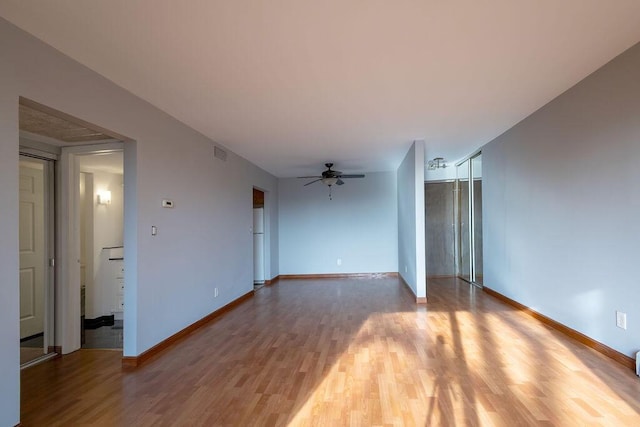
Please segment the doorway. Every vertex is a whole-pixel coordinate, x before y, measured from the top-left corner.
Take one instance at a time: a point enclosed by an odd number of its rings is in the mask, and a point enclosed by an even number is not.
[[[252,228],[253,236],[253,254],[254,290],[262,287],[265,283],[265,208],[265,193],[259,189],[253,188],[253,224]]]
[[[454,179],[446,181],[432,181],[425,183],[426,235],[426,242],[429,249],[426,254],[426,262],[428,278],[449,277],[455,276],[456,270],[455,245],[455,212],[456,194],[455,189],[456,183]]]
[[[81,333],[81,348],[123,349],[124,316],[124,214],[123,209],[124,193],[123,150],[112,150],[104,152],[77,155],[78,163],[79,201],[80,274]]]
[[[481,151],[455,166],[457,176],[456,183],[458,196],[456,214],[456,227],[457,231],[456,244],[456,251],[457,273],[458,277],[475,285],[482,287],[483,283],[482,221],[482,162]]]
[[[44,159],[54,159],[56,168],[55,176],[52,166],[45,168],[51,171],[47,177],[47,186],[57,199],[54,205],[52,195],[46,207],[50,224],[47,230],[49,253],[45,259],[49,275],[44,301],[45,318],[50,321],[42,332],[34,332],[33,335],[42,334],[41,342],[37,342],[38,349],[55,351],[66,354],[80,349],[83,330],[81,276],[87,274],[88,262],[81,257],[81,239],[81,187],[81,159],[100,158],[94,154],[104,155],[98,163],[103,163],[109,153],[119,153],[119,179],[119,183],[112,191],[114,202],[108,201],[105,192],[100,199],[105,206],[95,206],[94,214],[121,209],[119,222],[124,223],[122,215],[123,142],[133,141],[117,134],[20,96],[19,101],[19,121],[20,153],[27,155],[32,163]],[[28,283],[29,277],[28,268],[21,265],[20,279],[21,295],[21,318],[36,317],[34,307],[40,296]],[[109,304],[109,315],[114,315],[124,304],[124,281],[123,268],[114,275],[114,296]],[[116,242],[102,247],[120,246],[107,254],[109,260],[118,258],[122,263],[123,255],[123,232]],[[22,202],[20,207],[27,213],[21,214],[21,229],[28,233],[27,222],[29,214]],[[30,241],[28,237],[21,237],[20,248],[21,255]],[[99,203],[95,195],[86,193],[89,204]],[[25,159],[20,157],[21,175]],[[119,350],[123,347],[120,329]],[[24,186],[27,179],[21,177],[20,183]],[[114,236],[119,235],[111,228],[107,228]],[[20,338],[32,337],[25,332]],[[55,248],[56,258],[52,257]],[[95,190],[104,190],[96,186]]]
[[[22,153],[19,158],[19,267],[20,329],[20,363],[23,367],[35,363],[56,353],[54,333],[55,329],[54,320],[55,294],[53,269],[54,261],[54,161]]]

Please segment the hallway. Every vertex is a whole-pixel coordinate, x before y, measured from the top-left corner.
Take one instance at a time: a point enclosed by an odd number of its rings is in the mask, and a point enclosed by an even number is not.
[[[429,283],[427,306],[416,306],[411,295],[397,279],[286,280],[257,290],[254,297],[186,338],[134,371],[120,370],[120,352],[83,350],[22,372],[22,426],[89,424],[104,425],[425,425],[637,425],[640,421],[640,383],[632,371],[460,281],[445,278]]]

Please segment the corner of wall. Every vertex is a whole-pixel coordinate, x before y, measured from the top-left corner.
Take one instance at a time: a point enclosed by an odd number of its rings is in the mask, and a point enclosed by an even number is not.
[[[424,229],[425,225],[424,206],[424,141],[419,140],[413,142],[397,171],[398,223],[398,266],[399,272],[405,281],[414,292],[417,298],[422,298],[426,296],[425,245]]]

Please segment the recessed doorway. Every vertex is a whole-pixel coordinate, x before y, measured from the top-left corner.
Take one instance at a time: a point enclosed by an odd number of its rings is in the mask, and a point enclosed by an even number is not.
[[[123,205],[124,197],[123,154],[121,150],[94,154],[78,155],[79,176],[80,275],[81,297],[81,348],[106,349],[123,349],[124,311],[124,222]]]
[[[23,368],[47,359],[39,356],[55,353],[66,354],[80,349],[83,338],[85,306],[81,307],[86,300],[84,284],[87,274],[109,276],[111,285],[107,292],[104,285],[99,291],[94,287],[89,291],[91,300],[88,305],[91,321],[106,315],[113,320],[109,327],[116,327],[116,338],[107,346],[104,340],[90,347],[122,349],[124,293],[123,256],[124,142],[131,140],[112,132],[25,98],[19,98],[21,222],[20,251],[21,255],[20,288],[21,338],[21,348],[37,348],[39,358],[29,357]],[[37,196],[44,200],[42,213],[38,204],[28,205],[29,178],[35,187],[43,186],[44,195]],[[29,252],[36,252],[40,267],[36,268],[29,264]],[[39,269],[47,273],[42,290],[34,285],[42,274]],[[89,175],[93,187],[81,204],[81,193],[87,189]],[[94,246],[80,250],[91,239],[101,246],[97,251]],[[81,238],[81,230],[92,228],[91,238]],[[91,219],[80,213],[86,206],[90,206]],[[38,322],[44,316],[44,326],[29,326]],[[84,252],[93,254],[90,262],[83,256]],[[34,238],[41,228],[45,238]],[[36,354],[35,350],[25,350],[23,360],[27,360],[26,352]],[[38,227],[37,223],[42,216],[45,226]],[[42,255],[40,248],[44,243],[46,255]],[[113,267],[113,274],[107,274],[108,266]],[[94,310],[97,304],[105,306]]]
[[[254,289],[258,289],[265,285],[265,193],[259,189],[253,188],[253,223],[252,227],[253,237],[253,261],[254,283]]]
[[[425,230],[427,246],[429,249],[426,253],[426,265],[428,274],[427,278],[432,279],[444,277],[454,277],[456,273],[455,250],[455,213],[456,193],[455,189],[456,183],[453,179],[444,181],[431,181],[425,183],[425,201],[426,223]]]

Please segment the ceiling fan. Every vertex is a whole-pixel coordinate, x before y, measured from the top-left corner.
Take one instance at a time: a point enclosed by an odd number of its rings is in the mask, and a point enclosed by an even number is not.
[[[309,176],[297,177],[303,179],[314,179],[303,186],[307,186],[319,181],[328,186],[330,191],[329,194],[331,200],[331,187],[334,185],[342,186],[344,183],[343,179],[359,178],[363,178],[366,176],[363,174],[344,174],[340,171],[334,170],[332,168],[334,163],[324,163],[327,170],[323,171],[321,175],[317,176]]]
[[[315,179],[303,185],[307,186],[316,182],[320,181],[324,184],[328,186],[337,185],[343,185],[344,183],[343,179],[354,178],[363,178],[366,176],[363,174],[344,174],[340,171],[334,170],[332,168],[334,163],[325,163],[325,167],[327,167],[327,170],[323,171],[320,176],[309,176],[297,177],[303,179]]]

